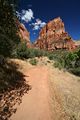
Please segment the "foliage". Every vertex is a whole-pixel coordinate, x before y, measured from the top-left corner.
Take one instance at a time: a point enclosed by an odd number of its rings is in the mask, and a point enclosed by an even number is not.
[[[20,43],[14,51],[13,53],[13,57],[14,55],[15,57],[23,59],[24,58],[28,58],[26,57],[28,52],[27,50],[26,43],[22,42],[23,43]]]
[[[54,60],[55,61],[54,66],[60,68],[58,69],[62,69],[62,68],[67,70],[71,71],[71,72],[76,74],[79,75],[80,73],[78,69],[80,66],[80,50],[79,50],[72,52],[67,51],[63,50],[58,50],[51,52],[47,52],[43,50],[38,49],[28,48],[26,47],[26,43],[20,43],[18,47],[15,52],[16,53],[15,56],[22,59],[26,58],[24,59],[33,58],[31,61],[30,60],[31,64],[36,64],[36,60],[34,58],[36,57],[47,56],[50,60]],[[74,70],[75,72],[72,71]]]
[[[52,53],[47,53],[47,57],[51,60],[55,59],[54,58],[54,54]]]
[[[38,61],[34,58],[29,61],[31,63],[29,64],[36,65],[37,65]]]
[[[16,47],[20,40],[19,39],[18,35],[17,34],[18,28],[16,24],[17,17],[16,16],[16,12],[14,8],[14,1],[12,0],[0,0],[0,54],[4,55],[5,56],[9,56],[12,52],[12,50]]]
[[[55,60],[55,61],[54,66],[59,68],[60,69],[64,68],[65,69],[74,74],[80,76],[80,50],[73,52],[65,52],[58,55],[56,52],[54,56],[57,56],[52,58]],[[55,58],[56,58],[57,59],[55,59]]]
[[[70,68],[68,71],[72,73],[77,76],[80,76],[80,67],[75,67],[77,68]]]
[[[62,65],[58,62],[55,62],[54,65],[55,68],[59,68],[61,70],[62,69]]]
[[[79,56],[75,53],[70,52],[67,56],[66,54],[66,58],[65,61],[66,67],[70,68],[74,68],[75,66],[76,61],[78,57]]]
[[[34,51],[34,55],[35,57],[39,57],[46,56],[46,51],[38,49],[35,49]]]
[[[77,54],[79,59],[80,59],[80,49],[75,53]]]
[[[46,52],[42,50],[30,48],[27,48],[26,43],[27,42],[22,42],[18,45],[17,50],[16,48],[13,54],[13,56],[18,58],[23,59],[33,58],[37,57],[46,56]]]

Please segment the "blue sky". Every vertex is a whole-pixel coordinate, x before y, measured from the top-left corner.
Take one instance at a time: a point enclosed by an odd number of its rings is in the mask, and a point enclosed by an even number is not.
[[[63,21],[64,22],[66,31],[70,34],[72,38],[77,40],[80,39],[80,0],[19,0],[19,4],[18,11],[20,14],[19,14],[21,17],[21,22],[24,23],[29,32],[30,32],[31,40],[32,41],[36,40],[38,36],[40,29],[49,21],[57,17],[60,17]]]

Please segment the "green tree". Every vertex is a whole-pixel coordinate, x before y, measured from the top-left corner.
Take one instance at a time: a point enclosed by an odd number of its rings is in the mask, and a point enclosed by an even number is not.
[[[19,36],[17,35],[18,27],[16,24],[17,19],[16,15],[16,11],[14,5],[15,7],[14,2],[16,1],[12,0],[0,0],[0,54],[4,55],[5,56],[10,56],[10,54],[11,54],[13,50],[19,42],[20,40],[19,41]]]

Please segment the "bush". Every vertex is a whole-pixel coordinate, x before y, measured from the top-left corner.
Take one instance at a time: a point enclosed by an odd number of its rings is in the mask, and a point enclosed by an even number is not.
[[[48,53],[47,56],[49,59],[49,60],[53,60],[54,58],[54,57],[53,53]]]
[[[38,61],[34,58],[35,59],[31,59],[30,62],[29,60],[30,64],[35,65],[37,65]]]
[[[80,59],[80,48],[76,53],[79,59]]]
[[[55,53],[54,57],[53,57],[55,61],[54,66],[57,67],[60,69],[64,68],[67,69],[68,71],[74,74],[80,76],[80,50],[74,52],[65,52],[65,53],[62,53],[58,55],[58,54],[56,54],[57,52]],[[55,57],[56,56],[56,57]],[[56,59],[55,58],[56,58]]]
[[[70,53],[66,55],[65,64],[66,62],[66,67],[70,68],[74,68],[75,66],[76,61],[78,57],[76,53],[74,53],[70,52]]]
[[[69,72],[73,73],[75,75],[80,76],[80,67],[76,67],[78,68],[73,68],[69,69]]]
[[[30,51],[33,55],[33,57],[40,57],[45,56],[46,52],[44,50],[36,49],[29,49]],[[31,54],[30,57],[31,59]]]
[[[39,57],[47,55],[46,54],[46,52],[42,50],[30,48],[27,48],[26,43],[27,42],[23,42],[19,44],[16,50],[15,49],[12,55],[14,57],[20,58],[21,59],[25,59]]]
[[[21,42],[17,47],[16,51],[15,49],[14,51],[12,55],[12,56],[22,59],[27,58],[29,55],[29,51],[27,50],[26,43],[25,42]]]
[[[61,71],[62,67],[61,64],[59,62],[55,62],[54,65],[55,68],[59,68]]]

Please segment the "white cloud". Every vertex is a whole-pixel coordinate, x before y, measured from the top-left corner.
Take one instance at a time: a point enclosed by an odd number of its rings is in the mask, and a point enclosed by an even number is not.
[[[40,19],[36,19],[36,24],[40,25],[42,22]]]
[[[21,12],[24,16],[26,14],[26,10],[22,10]]]
[[[27,10],[23,9],[21,12],[21,13],[17,11],[16,12],[17,16],[23,21],[27,23],[28,23],[30,24],[28,25],[33,27],[33,30],[38,30],[46,25],[47,24],[38,18],[37,20],[36,18],[34,23],[32,23],[31,24],[32,19],[34,19],[34,14],[32,10],[33,9],[29,9]],[[30,22],[30,23],[29,23],[29,22]]]
[[[43,21],[40,25],[41,28],[45,26],[47,24],[44,22]]]
[[[33,19],[34,19],[33,13],[34,14],[32,10],[30,9],[26,10],[22,10],[21,16],[21,20],[22,20],[28,23],[29,22]]]
[[[36,21],[37,22],[33,23],[32,22],[33,30],[38,30],[46,25],[46,23],[41,21],[40,19],[36,19]]]
[[[39,30],[40,27],[37,25],[36,24],[33,28],[33,30]]]

